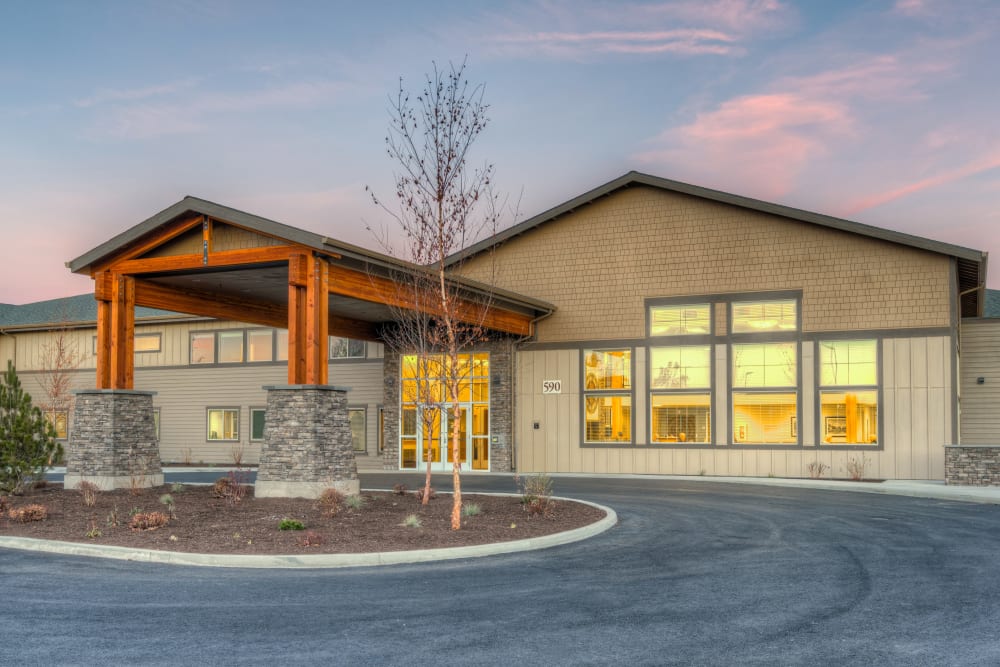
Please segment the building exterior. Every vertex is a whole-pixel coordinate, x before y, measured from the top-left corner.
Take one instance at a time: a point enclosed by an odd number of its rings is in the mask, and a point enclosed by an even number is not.
[[[944,479],[946,445],[1000,443],[1000,298],[985,288],[986,255],[976,251],[632,172],[510,229],[451,258],[454,277],[472,286],[491,278],[511,309],[533,319],[528,335],[498,331],[461,361],[469,371],[460,415],[464,462],[471,470],[770,476],[847,476],[850,467],[861,465],[867,478]],[[255,463],[264,437],[266,391],[288,376],[286,328],[138,308],[134,333],[134,387],[157,392],[153,398],[161,456],[166,462],[228,462],[236,450]],[[359,469],[414,469],[429,456],[441,470],[449,466],[440,426],[432,433],[418,420],[421,408],[411,388],[421,378],[411,356],[388,349],[379,341],[332,336],[326,352],[330,383],[346,387],[352,437]],[[97,361],[96,305],[91,295],[0,309],[0,356],[13,360],[37,403],[50,370],[53,342],[64,337],[79,354],[79,365],[68,372],[75,387],[92,387]],[[292,233],[214,204],[210,218],[240,247],[240,234]],[[350,317],[385,327],[386,312],[346,305]],[[191,252],[180,237],[154,253],[160,259]],[[72,422],[68,405],[52,411],[63,433]],[[342,304],[331,295],[331,313]],[[177,214],[204,211],[185,206]]]

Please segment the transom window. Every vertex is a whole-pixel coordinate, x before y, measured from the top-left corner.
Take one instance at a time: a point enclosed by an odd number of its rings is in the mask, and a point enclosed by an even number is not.
[[[784,299],[782,300],[733,302],[731,308],[731,333],[749,333],[793,331],[798,330],[797,305],[797,299]]]
[[[650,327],[650,336],[697,335],[709,334],[711,321],[710,312],[711,304],[685,304],[683,305],[657,305],[649,307]]]

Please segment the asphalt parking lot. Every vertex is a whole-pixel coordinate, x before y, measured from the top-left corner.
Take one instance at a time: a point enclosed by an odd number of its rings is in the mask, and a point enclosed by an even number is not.
[[[590,540],[536,552],[397,567],[297,571],[194,568],[57,556],[0,549],[1,664],[342,664],[346,665],[669,664],[962,664],[1000,664],[1000,556],[1000,506],[832,491],[668,480],[557,478],[555,492],[609,505],[618,512],[620,525]],[[467,477],[466,489],[513,491],[510,477]],[[363,487],[384,487],[401,478],[398,474],[363,475]]]

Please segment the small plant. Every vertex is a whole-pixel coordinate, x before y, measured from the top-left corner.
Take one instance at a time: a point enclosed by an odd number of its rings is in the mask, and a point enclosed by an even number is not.
[[[234,505],[238,503],[247,495],[249,488],[247,483],[248,473],[244,468],[243,463],[244,450],[241,443],[231,449],[231,457],[234,468],[228,472],[229,486],[229,493],[225,497],[230,504]]]
[[[312,530],[308,530],[302,537],[295,540],[300,547],[320,547],[325,541],[322,535]]]
[[[293,530],[298,531],[306,529],[304,523],[298,520],[289,518],[283,518],[279,524],[279,530],[284,531]]]
[[[8,508],[8,497],[5,495],[0,495],[0,515],[6,512]]]
[[[463,505],[462,512],[463,516],[468,517],[481,515],[481,508],[479,504],[475,503],[467,503]]]
[[[811,479],[820,479],[830,467],[824,463],[817,461],[807,464],[807,471]]]
[[[420,488],[414,491],[414,496],[418,502],[423,502],[424,498],[424,493],[425,489]],[[436,490],[431,486],[428,493],[428,500],[432,500],[437,498]]]
[[[92,518],[89,523],[88,529],[84,536],[90,539],[95,539],[102,536],[102,532],[98,527],[95,519]]]
[[[531,516],[550,516],[554,506],[552,499],[552,479],[546,472],[522,478],[515,476],[515,481],[520,485],[522,508]]]
[[[407,485],[402,483],[398,483],[393,486],[392,491],[395,495],[404,495],[407,493],[408,489]]]
[[[131,516],[129,523],[130,530],[137,531],[154,530],[167,525],[169,522],[169,518],[167,514],[160,512],[139,512]]]
[[[359,510],[363,507],[365,503],[364,498],[360,495],[352,495],[346,497],[343,502],[346,506],[354,510]]]
[[[192,463],[192,450],[189,446],[181,450],[182,459],[182,463],[187,466],[190,466]]]
[[[76,487],[80,492],[84,506],[89,507],[93,507],[96,503],[97,495],[100,490],[96,484],[85,480],[78,483]]]
[[[217,498],[229,498],[232,492],[231,489],[232,483],[229,477],[221,477],[216,480],[213,485],[213,496]]]
[[[147,485],[146,472],[150,468],[151,458],[147,456],[138,455],[134,450],[130,452],[128,459],[129,475],[129,493],[133,496],[139,496]]]
[[[166,507],[171,518],[176,518],[175,511],[175,502],[173,497],[169,494],[164,494],[160,496],[159,501],[162,504]]]
[[[181,482],[176,482],[171,485],[171,493],[181,493],[185,491],[185,487]]]
[[[345,501],[344,495],[338,490],[334,488],[327,488],[322,491],[318,499],[317,503],[320,508],[323,515],[331,517],[335,516],[339,510],[341,506]]]
[[[130,509],[129,514],[129,518],[130,518],[140,513],[142,513],[142,509],[136,506],[134,506]]]
[[[13,508],[8,511],[8,517],[13,521],[20,523],[26,523],[45,520],[48,516],[47,508],[43,505],[37,504],[31,504],[18,508]]]
[[[421,519],[415,514],[409,514],[400,525],[405,527],[414,528],[420,528],[422,525]]]
[[[106,522],[107,527],[111,528],[120,526],[120,520],[117,506],[114,507],[107,517]]]
[[[865,477],[866,468],[870,461],[867,456],[863,455],[859,458],[852,457],[848,458],[846,465],[846,469],[849,476],[853,481],[862,481]]]
[[[700,469],[698,473],[698,476],[705,476],[707,471],[705,470],[707,469]]]

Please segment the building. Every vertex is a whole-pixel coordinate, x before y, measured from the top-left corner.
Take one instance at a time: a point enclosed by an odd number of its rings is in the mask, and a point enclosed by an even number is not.
[[[461,414],[465,463],[472,470],[775,476],[847,476],[848,467],[862,465],[868,478],[944,479],[948,446],[1000,444],[1000,298],[985,287],[987,259],[983,252],[632,172],[487,239],[450,259],[455,281],[473,294],[491,275],[499,296],[494,338],[464,359],[470,374]],[[294,263],[274,252],[293,243],[324,257],[341,288],[329,287],[330,338],[322,362],[332,384],[346,386],[352,441],[360,469],[413,469],[428,455],[441,470],[449,466],[440,435],[418,426],[418,406],[406,387],[416,379],[413,365],[380,343],[378,330],[392,321],[391,290],[375,293],[356,276],[376,265],[388,282],[402,266],[386,257],[222,206],[188,198],[70,263],[74,271],[91,272],[110,256],[136,275],[146,305],[197,307],[196,300],[169,300],[160,291],[218,288],[227,318],[136,309],[132,358],[135,388],[152,390],[161,457],[164,461],[227,462],[236,448],[254,463],[264,438],[266,387],[289,379],[288,305],[281,303]],[[71,371],[74,387],[92,387],[98,363],[97,302],[86,296],[0,309],[0,354],[14,360],[28,388],[38,397],[47,349],[62,335],[80,351],[80,367]],[[178,259],[203,252],[211,222],[214,247],[235,263],[201,269]],[[238,265],[239,249],[270,248],[267,262]],[[64,433],[72,418],[61,410],[54,416]]]

